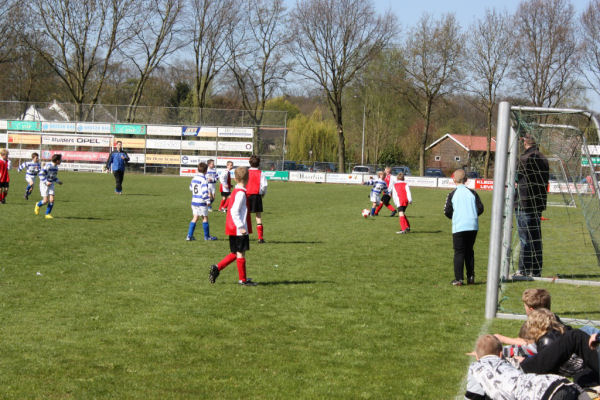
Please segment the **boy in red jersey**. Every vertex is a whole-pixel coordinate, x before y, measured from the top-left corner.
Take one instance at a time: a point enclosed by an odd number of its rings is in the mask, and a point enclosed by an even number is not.
[[[219,176],[221,199],[218,211],[226,212],[227,206],[227,201],[230,195],[231,189],[231,171],[233,168],[233,161],[227,161],[226,166],[226,170],[222,172]]]
[[[390,217],[396,216],[396,209],[390,204],[391,196],[387,194],[384,194],[381,199],[381,203],[377,207],[375,211],[375,215],[378,215],[379,212],[384,205],[391,211]],[[387,186],[391,190],[392,186],[394,182],[393,178],[391,174],[391,167],[385,167],[384,174],[384,180]]]
[[[5,205],[6,197],[8,192],[10,179],[8,169],[9,171],[8,157],[9,153],[7,149],[1,149],[0,152],[0,203]]]
[[[246,264],[245,253],[249,248],[249,235],[252,231],[250,213],[248,207],[248,202],[246,186],[247,186],[249,176],[247,167],[238,167],[235,171],[235,178],[237,183],[231,194],[229,206],[227,210],[226,221],[226,234],[229,235],[230,253],[217,264],[211,266],[209,272],[209,280],[213,285],[222,270],[236,259],[239,278],[239,284],[246,286],[255,286],[256,284],[251,279],[246,277]]]
[[[408,184],[404,180],[404,173],[400,172],[397,176],[397,178],[394,182],[390,190],[398,210],[400,227],[401,227],[401,231],[395,232],[398,234],[404,234],[410,232],[410,224],[405,214],[406,209],[408,205],[412,203],[412,198],[410,188]]]
[[[250,167],[248,170],[248,182],[246,188],[248,197],[249,209],[250,213],[255,213],[256,223],[257,225],[258,243],[265,243],[263,232],[262,216],[263,209],[262,198],[265,196],[267,188],[267,181],[265,177],[258,168],[260,164],[260,157],[253,155],[249,158]]]

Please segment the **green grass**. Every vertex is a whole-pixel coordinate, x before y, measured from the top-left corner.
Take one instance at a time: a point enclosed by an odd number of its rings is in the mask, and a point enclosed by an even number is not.
[[[306,399],[448,399],[458,395],[470,358],[463,353],[470,351],[485,321],[483,317],[491,193],[479,193],[486,207],[475,248],[477,285],[456,288],[448,284],[452,279],[451,223],[441,213],[447,191],[413,188],[414,203],[407,211],[414,233],[396,236],[399,222],[384,209],[378,218],[362,219],[360,210],[368,207],[368,188],[357,186],[270,182],[263,215],[266,244],[258,245],[253,234],[248,259],[248,275],[260,283],[258,287],[239,287],[234,263],[224,270],[215,285],[208,284],[208,266],[229,253],[222,213],[211,213],[211,233],[221,240],[214,242],[185,242],[190,213],[189,178],[126,174],[123,197],[114,195],[112,175],[60,173],[65,185],[58,187],[53,221],[32,214],[38,191],[29,202],[22,199],[23,177],[14,173],[7,205],[0,206],[0,222],[3,237],[0,243],[0,336],[2,345],[0,399],[114,399],[186,399],[190,398],[265,399],[299,398]],[[521,323],[497,320],[492,327],[514,335]],[[202,237],[200,225],[196,237]]]

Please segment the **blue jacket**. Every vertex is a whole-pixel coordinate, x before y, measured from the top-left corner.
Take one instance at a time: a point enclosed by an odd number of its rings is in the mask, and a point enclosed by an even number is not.
[[[109,156],[106,165],[106,169],[108,170],[112,169],[112,171],[124,171],[126,165],[129,161],[129,157],[125,151],[120,151],[114,150]]]
[[[479,197],[475,191],[467,188],[464,184],[461,184],[447,196],[444,213],[447,217],[452,219],[452,233],[467,231],[478,231],[478,216],[483,213],[484,207]]]

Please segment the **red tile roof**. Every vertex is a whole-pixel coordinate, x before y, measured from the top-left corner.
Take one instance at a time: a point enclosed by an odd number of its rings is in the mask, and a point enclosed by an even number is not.
[[[486,151],[487,145],[487,137],[483,136],[476,136],[464,135],[450,134],[448,133],[435,141],[425,149],[427,150],[435,146],[440,142],[444,140],[449,139],[454,140],[456,143],[470,151]],[[496,141],[494,137],[492,137],[491,144],[491,151],[494,152],[496,151]]]

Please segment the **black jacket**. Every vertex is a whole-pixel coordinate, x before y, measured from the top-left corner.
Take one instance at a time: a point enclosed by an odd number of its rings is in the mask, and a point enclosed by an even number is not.
[[[535,145],[526,150],[521,156],[518,163],[517,176],[517,204],[520,210],[531,213],[535,212],[540,213],[546,209],[547,197],[547,189],[549,178],[549,166],[547,158],[540,152]]]

